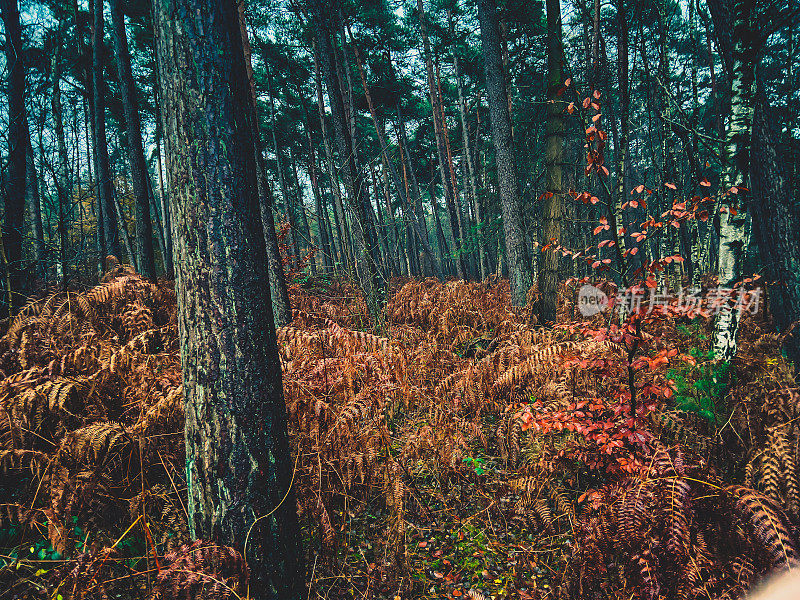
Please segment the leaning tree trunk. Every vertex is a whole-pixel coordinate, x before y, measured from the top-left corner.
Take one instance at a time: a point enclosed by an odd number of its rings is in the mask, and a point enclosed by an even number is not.
[[[8,77],[7,88],[9,129],[8,134],[8,164],[4,190],[5,204],[5,213],[2,222],[3,247],[7,272],[8,310],[12,311],[23,304],[25,299],[24,272],[22,261],[22,235],[24,224],[26,177],[26,155],[29,142],[25,127],[27,123],[24,104],[25,74],[22,59],[22,40],[19,11],[17,0],[0,0],[0,10],[5,27],[6,36],[5,49]]]
[[[135,198],[136,232],[136,261],[140,273],[152,281],[156,281],[156,270],[153,246],[153,229],[150,210],[150,187],[148,183],[148,175],[145,163],[139,112],[131,69],[130,56],[124,18],[120,0],[110,0],[113,37],[122,101],[126,124],[128,159]]]
[[[291,487],[292,467],[270,295],[257,180],[254,137],[257,126],[251,106],[236,0],[155,0],[155,12],[165,134],[171,141],[167,169],[171,204],[184,393],[189,525],[192,536],[236,547],[243,553],[250,567],[250,599],[301,598],[303,575],[295,499]]]
[[[289,324],[292,319],[290,301],[274,221],[274,198],[268,179],[263,155],[260,128],[257,127],[253,135],[254,149],[257,165],[257,179],[260,211],[262,219],[274,323],[277,328]],[[257,100],[252,63],[252,54],[247,25],[244,2],[239,2],[238,7],[242,42],[251,101],[252,118],[254,123],[258,123]]]
[[[748,0],[732,0],[731,11],[732,27],[731,50],[731,103],[722,156],[722,178],[718,278],[720,287],[731,288],[737,284],[743,275],[743,266],[746,250],[749,244],[747,209],[750,184],[750,150],[755,101],[755,70],[757,59],[757,32],[753,29],[754,8]],[[736,355],[737,347],[738,313],[733,310],[721,312],[716,321],[713,345],[714,356],[719,360],[728,362]],[[709,5],[712,12],[724,3],[714,2]]]
[[[497,12],[495,0],[478,0],[478,6],[486,81],[493,140],[495,147],[498,179],[501,201],[502,217],[505,237],[506,255],[511,288],[511,303],[516,306],[525,305],[528,291],[532,283],[529,257],[522,225],[522,205],[517,177],[511,130],[507,91],[503,73]]]
[[[541,293],[538,315],[540,324],[553,324],[556,320],[559,260],[561,253],[553,247],[560,243],[563,206],[562,164],[563,160],[563,142],[565,125],[563,115],[564,107],[559,96],[564,86],[563,63],[562,25],[559,0],[546,0],[547,28],[548,101],[545,145],[546,189],[542,202],[542,213],[541,246],[548,249],[543,251],[539,273],[539,289]]]
[[[377,326],[384,299],[382,282],[380,276],[380,258],[376,234],[372,225],[369,200],[363,175],[356,167],[352,140],[345,121],[345,113],[332,42],[333,36],[333,29],[327,4],[319,0],[315,4],[315,16],[317,27],[316,37],[322,70],[326,83],[331,113],[336,150],[340,164],[339,170],[343,174],[348,200],[354,215],[353,226],[360,283],[364,293],[373,323]]]
[[[105,96],[102,58],[104,21],[103,0],[93,0],[92,63],[92,99],[94,111],[94,146],[96,157],[98,205],[102,216],[103,251],[120,259],[122,255],[119,231],[114,204],[110,165],[106,134],[105,111]]]

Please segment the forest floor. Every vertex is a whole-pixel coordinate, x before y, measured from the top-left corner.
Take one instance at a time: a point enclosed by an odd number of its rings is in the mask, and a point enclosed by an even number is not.
[[[368,331],[364,300],[348,282],[320,277],[293,278],[294,322],[278,331],[290,433],[297,462],[293,479],[304,533],[310,598],[735,598],[766,573],[794,566],[798,559],[800,396],[767,314],[746,315],[741,323],[739,354],[729,370],[709,359],[710,318],[658,309],[622,323],[606,314],[583,319],[575,308],[575,286],[564,286],[559,295],[558,327],[535,327],[532,307],[510,308],[508,282],[442,283],[434,281],[394,281],[379,334]],[[121,267],[100,285],[82,292],[56,293],[32,302],[10,323],[0,342],[0,598],[111,598],[246,597],[238,554],[208,545],[190,546],[186,527],[182,398],[174,292],[169,283],[154,285]]]

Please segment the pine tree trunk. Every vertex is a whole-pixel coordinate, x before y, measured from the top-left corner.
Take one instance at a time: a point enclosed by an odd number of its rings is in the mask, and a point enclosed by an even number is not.
[[[236,547],[243,554],[250,568],[249,597],[254,600],[304,597],[302,559],[295,501],[291,486],[292,467],[270,295],[258,187],[254,137],[257,127],[252,109],[236,0],[155,0],[155,11],[165,134],[171,140],[167,160],[175,248],[176,286],[183,371],[189,526],[192,536]]]
[[[453,55],[453,63],[455,74],[462,134],[463,151],[466,164],[466,173],[468,180],[475,219],[477,238],[479,270],[481,281],[488,276],[488,268],[485,245],[482,239],[482,230],[483,226],[482,215],[477,189],[474,165],[472,159],[472,152],[469,133],[469,126],[466,111],[466,101],[463,94],[463,88],[458,53],[454,48]],[[448,11],[448,17],[451,36],[455,38],[455,26],[452,11]]]
[[[156,281],[156,270],[153,246],[153,230],[150,211],[150,189],[147,170],[145,163],[140,119],[135,87],[133,82],[125,22],[120,0],[110,0],[114,46],[123,107],[126,124],[128,158],[136,208],[136,261],[141,274],[152,281]]]
[[[298,175],[297,164],[294,149],[290,146],[290,159],[294,181],[296,196],[294,204],[295,216],[295,221],[300,228],[300,241],[302,241],[304,253],[308,253],[315,244],[311,235],[311,231],[306,213],[302,189]],[[315,263],[311,260],[309,267],[312,273],[316,273]]]
[[[299,247],[297,225],[294,218],[295,214],[292,208],[292,200],[289,193],[285,175],[285,165],[283,159],[283,155],[277,141],[276,128],[276,116],[274,98],[272,86],[272,76],[271,71],[268,67],[267,74],[267,89],[269,97],[271,131],[273,146],[272,150],[275,157],[277,174],[286,216],[289,221],[290,229],[291,243],[295,256],[292,262],[295,266],[300,259],[300,251]]]
[[[273,318],[276,328],[288,325],[292,320],[291,308],[287,285],[274,222],[274,196],[268,180],[262,146],[260,127],[257,125],[253,136],[254,150],[257,166],[257,181],[259,197],[259,205],[264,234]],[[258,125],[257,99],[252,64],[252,55],[247,26],[244,2],[239,2],[238,6],[241,37],[251,102],[252,120]]]
[[[5,51],[6,57],[8,112],[8,162],[4,193],[5,209],[2,227],[3,247],[7,272],[7,309],[10,314],[24,303],[27,291],[24,287],[25,281],[22,256],[22,234],[24,226],[26,175],[26,156],[30,138],[24,128],[27,122],[24,103],[25,81],[25,71],[22,59],[22,35],[17,0],[0,0],[0,10],[6,31]]]
[[[565,108],[559,96],[564,84],[563,65],[562,25],[559,0],[546,0],[547,31],[548,98],[545,146],[546,184],[541,210],[542,224],[540,244],[543,249],[551,245],[549,250],[543,250],[539,275],[539,288],[541,295],[538,314],[540,324],[547,325],[555,323],[556,317],[560,251],[551,248],[560,244],[563,206],[562,166],[563,158],[564,119],[563,114]]]
[[[53,80],[51,102],[51,108],[53,116],[53,125],[57,146],[57,166],[55,180],[57,198],[59,251],[59,262],[63,286],[65,289],[69,279],[67,260],[68,245],[66,215],[67,207],[71,201],[72,191],[72,184],[70,177],[69,162],[65,138],[60,86],[61,70],[61,53],[65,23],[61,20],[57,29],[55,51],[51,60],[51,68]]]
[[[96,157],[98,204],[100,208],[99,216],[102,223],[103,253],[122,259],[122,251],[114,201],[106,133],[105,112],[105,86],[102,61],[104,21],[103,0],[91,0],[93,20],[92,37],[92,100],[94,112],[94,149]]]
[[[625,228],[626,232],[618,237],[622,245],[620,249],[624,255],[627,245],[629,228],[622,211],[622,206],[627,200],[626,170],[629,148],[629,118],[630,108],[629,85],[629,64],[628,59],[629,47],[627,14],[625,8],[625,0],[616,0],[617,16],[617,31],[618,39],[617,56],[620,116],[620,134],[618,140],[616,172],[616,184],[617,191],[615,205],[617,216],[616,220],[619,226]]]
[[[427,82],[433,114],[434,132],[436,141],[438,166],[451,229],[453,235],[454,245],[453,251],[457,277],[463,280],[466,276],[463,253],[461,251],[461,242],[454,196],[454,190],[450,171],[444,134],[444,114],[433,65],[433,57],[427,31],[427,26],[423,0],[417,0],[421,35],[423,43],[423,52],[426,65]]]
[[[33,252],[31,257],[33,264],[29,270],[28,277],[35,278],[44,276],[46,272],[45,242],[41,208],[40,181],[35,165],[29,125],[25,124],[25,128],[28,133],[26,157],[26,193],[27,217],[30,227],[30,237],[33,244]]]
[[[511,286],[511,298],[513,306],[522,306],[526,304],[527,293],[532,284],[530,261],[524,238],[522,223],[522,205],[517,177],[505,80],[503,74],[497,12],[495,0],[478,0],[478,6],[485,71],[493,140],[495,146],[498,182],[500,191],[503,226],[505,237],[506,256]]]
[[[786,331],[795,321],[800,320],[800,218],[800,205],[794,200],[792,187],[785,159],[780,153],[777,142],[780,138],[780,130],[776,125],[774,118],[775,110],[771,109],[763,90],[759,90],[756,99],[753,129],[751,170],[753,230],[765,270],[766,280],[771,282],[769,289],[769,308],[779,332]],[[796,328],[783,345],[788,357],[796,366],[796,373],[800,376],[800,332]]]
[[[159,75],[158,56],[156,52],[153,76],[154,104],[156,122],[155,129],[155,139],[158,177],[159,195],[158,199],[161,218],[160,222],[164,247],[162,257],[164,265],[166,279],[170,280],[174,279],[173,254],[173,245],[171,231],[171,220],[164,188],[164,182],[162,144],[163,139],[161,102],[158,79]]]
[[[325,154],[326,166],[334,201],[334,216],[339,246],[341,250],[340,261],[348,270],[354,264],[347,226],[343,201],[333,158],[333,153],[325,117],[325,108],[323,96],[322,79],[317,45],[314,41],[313,48],[313,54],[315,70],[315,85],[317,97],[317,101]]]
[[[363,175],[356,167],[352,141],[345,119],[345,113],[332,42],[333,36],[333,28],[324,7],[320,3],[316,6],[317,42],[322,70],[326,83],[331,113],[336,149],[347,192],[347,198],[354,215],[353,226],[356,259],[362,288],[374,325],[378,324],[384,300],[383,285],[380,276],[380,261],[379,250],[375,232],[372,226],[371,209]]]

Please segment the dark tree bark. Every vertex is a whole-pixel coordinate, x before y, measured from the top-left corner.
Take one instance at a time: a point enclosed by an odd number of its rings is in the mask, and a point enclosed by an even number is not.
[[[185,402],[189,525],[192,535],[239,548],[250,566],[250,596],[253,600],[303,597],[303,571],[295,499],[290,487],[292,467],[270,295],[257,178],[254,137],[255,129],[236,0],[155,0],[155,16],[165,132],[170,142],[167,165],[175,249],[176,284]]]
[[[780,134],[774,115],[776,111],[769,106],[765,93],[760,88],[756,98],[752,140],[751,179],[752,188],[750,207],[753,220],[753,233],[757,242],[767,281],[774,282],[769,288],[769,306],[778,330],[786,331],[794,321],[800,320],[800,218],[800,205],[795,201],[797,190],[793,190],[785,159],[778,144]],[[797,327],[787,340],[784,348],[796,367],[800,367],[800,331]]]
[[[493,139],[496,154],[497,172],[500,193],[507,262],[511,287],[512,304],[516,306],[525,305],[528,291],[532,283],[530,260],[524,238],[522,223],[522,204],[519,190],[511,131],[507,91],[503,72],[497,12],[495,0],[478,0],[478,6],[488,99]]]
[[[29,136],[26,130],[27,122],[24,103],[25,83],[25,73],[22,58],[22,38],[19,12],[17,0],[0,0],[0,10],[5,27],[6,37],[5,49],[8,78],[7,89],[9,126],[8,137],[8,164],[4,190],[5,210],[2,226],[3,247],[7,271],[7,301],[10,312],[24,304],[26,294],[22,252],[22,238],[24,223],[26,179],[26,156],[29,143]]]
[[[383,284],[380,274],[380,258],[378,244],[371,219],[371,209],[363,174],[356,166],[352,140],[345,121],[345,113],[336,66],[334,50],[332,43],[334,29],[330,20],[330,8],[328,3],[321,0],[313,0],[316,25],[316,38],[322,70],[326,83],[332,119],[336,149],[347,192],[348,199],[355,218],[353,224],[356,257],[361,284],[373,321],[377,325],[384,300],[383,293]]]
[[[106,133],[105,112],[105,89],[103,71],[103,37],[104,25],[103,0],[92,0],[93,27],[92,34],[92,100],[94,119],[93,139],[96,158],[96,175],[99,213],[98,222],[102,228],[102,252],[122,259],[122,251],[114,201]],[[101,262],[105,256],[100,256]]]
[[[135,199],[136,233],[136,262],[140,273],[152,281],[156,281],[156,269],[153,246],[153,229],[150,210],[150,189],[147,170],[145,163],[140,120],[135,88],[132,75],[130,57],[125,22],[120,0],[110,0],[113,38],[118,73],[126,125],[128,160]]]
[[[263,227],[273,315],[275,326],[281,327],[290,323],[292,319],[290,301],[274,221],[274,198],[268,179],[263,155],[257,107],[257,98],[252,63],[252,53],[249,37],[244,2],[240,1],[238,5],[241,37],[251,101],[252,119],[256,126],[253,137],[254,149],[257,165],[257,179],[259,198],[259,204]]]
[[[563,211],[563,186],[562,181],[563,143],[565,126],[563,114],[564,107],[559,94],[564,84],[563,63],[562,24],[559,0],[546,0],[547,34],[547,63],[548,69],[547,82],[548,100],[545,144],[546,190],[542,203],[542,225],[540,242],[543,248],[550,246],[557,246],[561,241],[561,230]],[[551,248],[544,251],[540,261],[539,278],[539,289],[541,293],[538,315],[540,324],[553,324],[556,320],[556,315],[560,252]]]

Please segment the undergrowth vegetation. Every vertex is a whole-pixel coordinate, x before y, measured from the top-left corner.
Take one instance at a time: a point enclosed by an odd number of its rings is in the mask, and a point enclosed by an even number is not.
[[[312,598],[736,598],[766,574],[798,563],[800,396],[766,315],[747,316],[742,323],[739,354],[729,374],[709,360],[708,320],[661,310],[623,323],[602,314],[585,320],[575,316],[574,295],[566,287],[559,296],[559,326],[547,330],[532,325],[534,293],[525,309],[510,309],[507,281],[440,283],[434,280],[395,281],[380,334],[366,332],[367,304],[349,283],[321,278],[297,279],[291,291],[295,320],[278,331],[284,391],[296,465],[293,479],[306,539],[306,563]],[[190,539],[186,516],[181,379],[174,291],[168,283],[153,284],[121,266],[98,286],[83,292],[58,292],[32,302],[8,324],[0,343],[0,596],[15,598],[246,598],[248,573],[242,557],[233,549]]]

